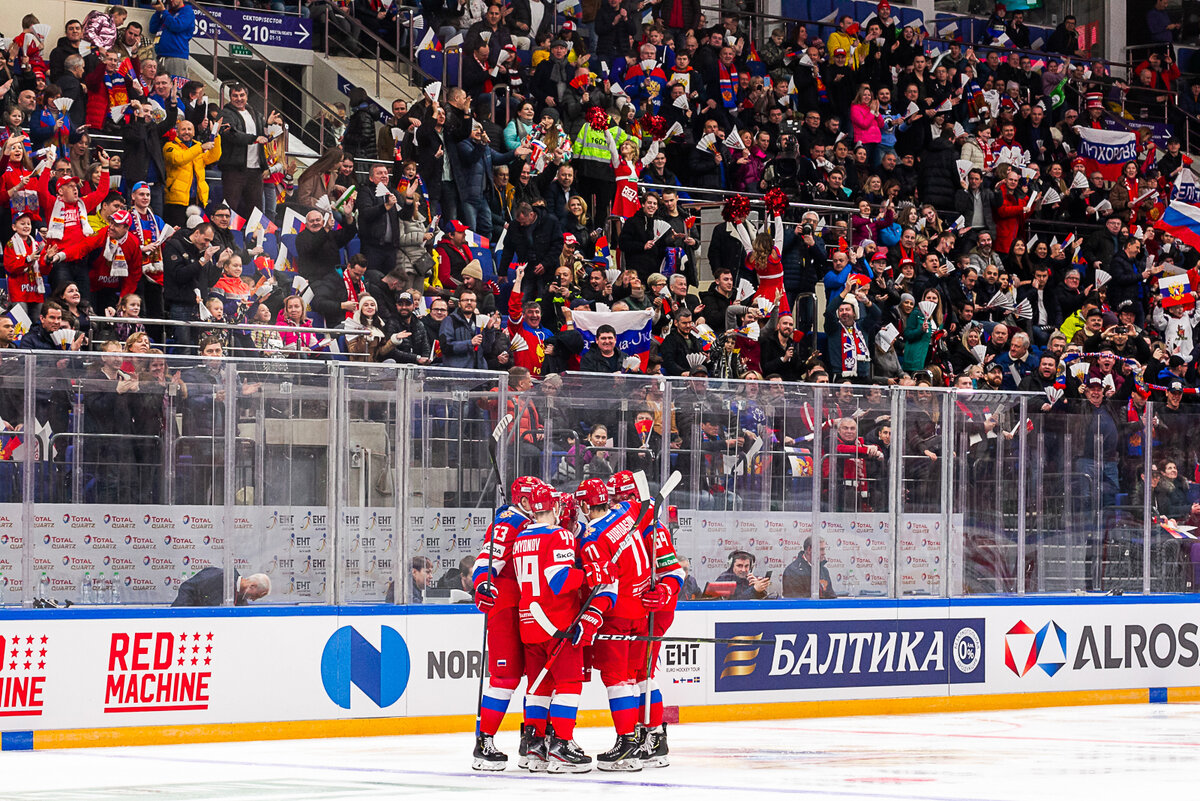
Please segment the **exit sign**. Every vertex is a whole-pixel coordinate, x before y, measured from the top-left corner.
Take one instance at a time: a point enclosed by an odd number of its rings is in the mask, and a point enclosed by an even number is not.
[[[236,43],[231,43],[229,46],[229,52],[231,56],[247,58],[253,56],[250,48],[244,45]]]

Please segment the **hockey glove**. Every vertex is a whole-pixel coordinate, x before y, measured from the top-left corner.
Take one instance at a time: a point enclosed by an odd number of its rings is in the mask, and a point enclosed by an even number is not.
[[[666,607],[670,604],[673,594],[672,585],[666,582],[662,582],[644,592],[642,596],[643,607],[649,611],[657,611]]]
[[[485,613],[489,612],[494,606],[499,596],[498,590],[490,581],[484,580],[475,588],[474,598],[474,602],[478,609]]]
[[[580,617],[579,621],[573,627],[570,632],[571,642],[577,646],[589,646],[593,644],[596,635],[603,623],[603,616],[593,607],[589,607]]]
[[[614,583],[617,578],[616,572],[612,562],[596,562],[585,564],[584,569],[587,582],[590,587],[596,587]]]

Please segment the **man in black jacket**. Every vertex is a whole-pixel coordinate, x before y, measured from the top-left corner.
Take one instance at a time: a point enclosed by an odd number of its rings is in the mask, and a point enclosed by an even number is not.
[[[586,352],[581,360],[580,367],[580,372],[611,373],[617,373],[621,372],[624,355],[617,347],[617,338],[614,326],[605,324],[597,328],[595,344]]]
[[[938,210],[949,210],[955,206],[956,192],[960,186],[956,162],[957,155],[947,129],[943,128],[943,133],[932,141],[927,149],[920,154],[921,164],[918,181],[922,200],[933,205]]]
[[[1028,322],[1034,344],[1039,347],[1045,346],[1051,333],[1061,324],[1063,317],[1057,306],[1057,296],[1048,288],[1049,268],[1045,265],[1040,265],[1034,268],[1032,282],[1022,287],[1018,294],[1018,301],[1029,300],[1032,310],[1033,316]]]
[[[151,205],[156,215],[163,215],[164,190],[166,171],[163,153],[163,138],[171,129],[175,128],[178,117],[178,107],[172,88],[165,110],[165,117],[159,122],[154,121],[155,116],[162,113],[156,103],[150,100],[131,99],[132,119],[122,127],[122,137],[124,148],[122,159],[122,173],[127,176],[145,176],[144,180],[150,184]],[[126,192],[132,185],[127,183]]]
[[[399,206],[395,194],[387,190],[388,172],[386,165],[376,164],[370,170],[368,183],[364,190],[358,193],[357,198],[361,251],[366,258],[367,268],[388,274],[395,267],[400,233]]]
[[[172,603],[172,607],[214,607],[223,605],[224,589],[224,572],[222,568],[210,567],[202,570],[187,580],[180,584],[176,599]],[[234,574],[235,605],[244,606],[250,601],[258,600],[268,595],[271,590],[271,581],[267,575],[260,573],[242,578],[236,570]]]
[[[366,290],[363,277],[367,270],[366,259],[362,254],[354,254],[342,271],[333,271],[320,283],[313,286],[314,294],[312,309],[323,316],[326,327],[337,326],[357,310],[359,299],[366,294]]]
[[[235,82],[230,88],[230,101],[222,108],[221,127],[222,154],[219,163],[225,200],[240,216],[249,217],[254,209],[263,203],[262,183],[267,162],[263,145],[267,144],[266,126],[282,123],[279,111],[272,111],[264,123],[262,115],[248,106],[248,92],[244,85]]]
[[[719,266],[714,269],[715,279],[710,288],[700,293],[700,299],[702,306],[700,310],[704,321],[715,333],[719,335],[725,332],[725,312],[734,299],[733,271],[727,266]]]
[[[540,292],[544,292],[557,268],[563,244],[562,228],[552,216],[525,203],[520,203],[514,210],[514,219],[509,228],[500,264],[524,263],[529,266],[526,275],[536,275]]]
[[[413,363],[425,365],[431,362],[431,342],[425,321],[414,314],[414,298],[409,292],[402,292],[397,297],[394,306],[395,311],[392,316],[394,332],[391,336],[395,349],[387,356],[400,363],[409,364]],[[437,303],[445,304],[445,300],[438,298]]]
[[[1094,270],[1103,269],[1108,270],[1107,266],[1118,253],[1120,247],[1119,243],[1122,221],[1120,217],[1113,215],[1107,218],[1105,222],[1105,229],[1091,234],[1084,239],[1081,248],[1081,255],[1090,267]],[[1110,304],[1115,307],[1115,301]]]
[[[559,221],[560,225],[565,227],[569,219],[569,213],[567,209],[568,200],[574,193],[574,168],[569,164],[563,164],[558,169],[554,178],[543,191],[546,212]]]
[[[57,83],[59,78],[65,73],[66,69],[65,63],[67,58],[73,55],[80,55],[79,47],[83,34],[82,23],[77,19],[72,19],[67,21],[65,28],[65,36],[59,38],[57,45],[49,54],[49,68],[46,80],[51,83]]]
[[[690,354],[703,353],[704,342],[694,335],[694,320],[692,312],[686,309],[675,312],[673,329],[663,340],[658,349],[658,354],[662,361],[662,372],[668,376],[688,376],[692,368],[687,359]]]
[[[1144,262],[1140,255],[1142,249],[1140,240],[1130,236],[1117,254],[1106,266],[1112,277],[1107,284],[1107,300],[1111,308],[1117,306],[1124,300],[1133,300],[1137,325],[1142,325],[1144,318],[1144,309],[1140,299],[1142,283],[1154,275],[1162,272],[1162,266],[1144,266]]]
[[[83,78],[85,71],[85,63],[83,57],[76,55],[67,57],[63,73],[58,79],[57,84],[62,92],[62,96],[71,100],[72,104],[68,114],[73,129],[77,130],[85,125],[86,119],[86,89],[83,84]]]
[[[167,317],[172,320],[189,321],[198,319],[197,295],[207,289],[202,280],[206,268],[214,263],[216,252],[211,245],[215,231],[211,223],[202,223],[190,232],[179,231],[163,244],[164,281],[163,300]],[[174,331],[174,339],[179,348],[186,348],[192,344],[191,328],[179,325]]]
[[[778,317],[774,326],[768,326],[760,338],[760,362],[764,374],[779,374],[784,381],[800,381],[803,377],[807,348],[801,348],[799,344],[793,341],[795,326],[794,318],[790,315],[785,314]]]
[[[357,233],[357,226],[348,217],[346,224],[334,231],[331,219],[327,226],[325,214],[315,209],[309,211],[305,218],[305,226],[297,235],[295,241],[296,271],[311,283],[323,280],[341,263],[340,251]]]

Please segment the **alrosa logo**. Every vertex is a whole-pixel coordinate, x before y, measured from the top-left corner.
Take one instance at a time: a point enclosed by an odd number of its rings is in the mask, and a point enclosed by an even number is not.
[[[1005,666],[1019,677],[1024,677],[1036,664],[1047,676],[1053,676],[1066,664],[1066,633],[1055,621],[1049,621],[1036,632],[1021,619],[1005,634]]]

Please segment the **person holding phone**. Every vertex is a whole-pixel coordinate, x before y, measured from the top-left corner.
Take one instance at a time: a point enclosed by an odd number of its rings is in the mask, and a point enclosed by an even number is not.
[[[733,600],[766,599],[770,580],[770,573],[762,577],[755,576],[753,572],[755,557],[748,552],[739,550],[730,553],[730,564],[727,570],[717,577],[716,582],[734,582],[736,586],[729,598]]]

